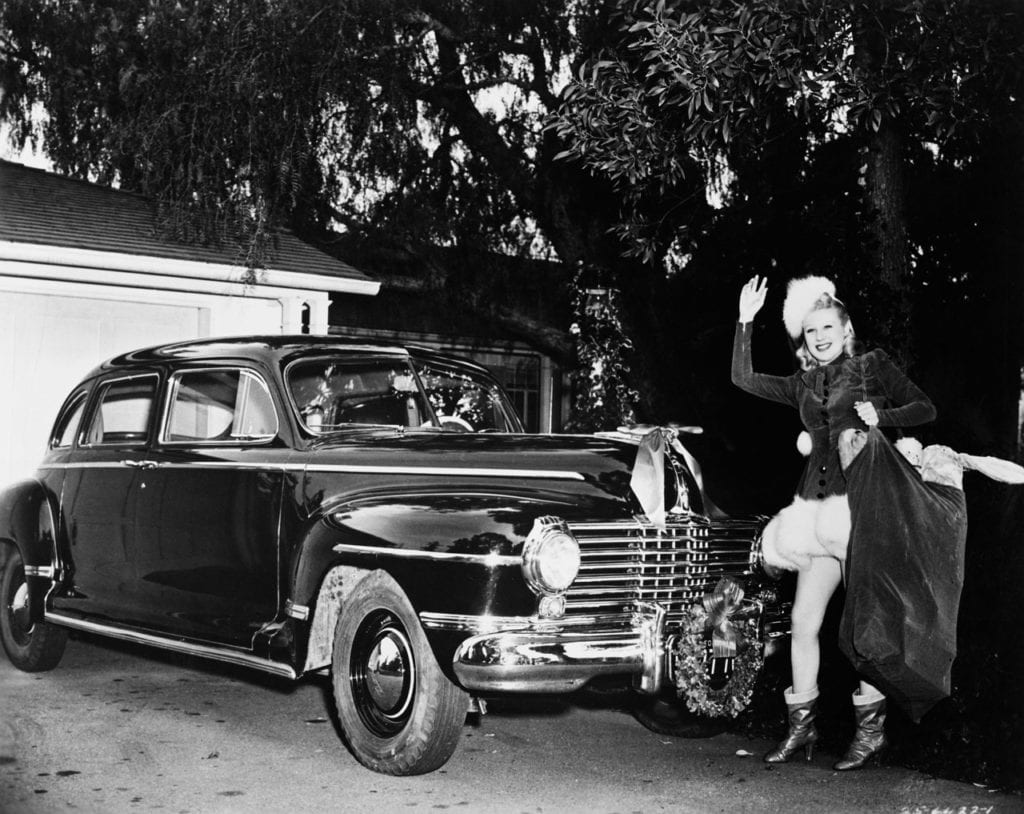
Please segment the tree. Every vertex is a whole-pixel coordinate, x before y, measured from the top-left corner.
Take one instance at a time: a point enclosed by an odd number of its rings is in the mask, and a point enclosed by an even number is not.
[[[544,123],[560,103],[559,90],[579,61],[603,45],[608,26],[607,0],[493,0],[484,4],[465,0],[272,0],[257,4],[236,0],[112,0],[102,3],[11,0],[0,10],[3,89],[0,114],[15,124],[18,140],[38,138],[61,171],[142,192],[160,201],[163,231],[182,240],[239,240],[246,262],[257,270],[272,252],[272,230],[284,224],[332,249],[337,243],[325,230],[342,227],[345,252],[400,258],[417,273],[385,277],[385,286],[431,291],[450,308],[471,308],[567,364],[576,358],[569,329],[572,271],[579,264],[607,269],[623,286],[622,304],[632,333],[637,325],[639,358],[659,329],[659,276],[625,254],[626,245],[609,230],[621,208],[617,192],[606,181],[554,157],[565,147]],[[514,306],[518,278],[508,258],[553,259],[548,299],[564,304],[556,324]],[[648,374],[647,401],[656,401],[654,378]]]
[[[868,267],[859,287],[885,293],[875,299],[892,303],[880,325],[894,344],[902,347],[910,337],[901,329],[916,247],[908,235],[906,166],[922,148],[939,151],[955,160],[974,153],[980,130],[993,121],[1008,122],[1015,111],[1013,95],[1019,89],[1024,46],[1021,11],[1014,2],[972,2],[968,0],[843,0],[756,0],[752,2],[680,0],[666,3],[622,2],[621,40],[581,68],[558,119],[556,132],[571,145],[566,155],[612,181],[631,204],[618,230],[635,241],[635,251],[651,261],[665,252],[665,213],[653,220],[634,204],[649,196],[668,198],[696,162],[725,178],[756,155],[762,159],[774,140],[796,137],[804,141],[805,167],[824,141],[853,140],[859,152],[858,181],[863,190],[859,216],[866,239]]]
[[[901,326],[891,302],[860,272],[885,237],[907,263],[893,278],[919,288],[924,276],[947,274],[952,254],[938,251],[960,233],[925,241],[913,212],[935,172],[974,173],[984,120],[992,133],[1014,114],[1009,98],[1020,23],[1013,4],[918,0],[883,4],[797,0],[646,3],[605,0],[341,0],[104,1],[8,0],[0,9],[0,112],[19,140],[39,138],[60,170],[145,193],[161,202],[162,229],[185,240],[238,240],[244,261],[257,270],[273,252],[273,230],[282,225],[383,275],[386,287],[433,295],[443,307],[473,312],[481,326],[501,326],[569,365],[577,361],[570,325],[573,269],[600,269],[618,293],[624,331],[634,344],[630,385],[640,390],[640,421],[714,422],[722,414],[716,386],[722,327],[731,323],[735,281],[756,272],[821,268],[867,303],[868,326]],[[898,127],[904,193],[913,205],[872,204],[860,189],[898,189],[871,182],[871,139],[891,122]],[[542,273],[546,311],[520,302],[526,258]],[[877,210],[908,226],[907,241],[873,214]],[[878,25],[853,27],[874,9],[883,14]],[[890,50],[870,52],[883,31]]]

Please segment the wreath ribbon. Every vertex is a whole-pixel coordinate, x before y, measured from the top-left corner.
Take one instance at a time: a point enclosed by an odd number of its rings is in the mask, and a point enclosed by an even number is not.
[[[744,590],[733,578],[722,577],[713,590],[705,594],[702,601],[706,612],[705,631],[710,637],[712,644],[712,657],[717,658],[734,658],[738,653],[739,634],[729,618],[739,607],[744,595]]]

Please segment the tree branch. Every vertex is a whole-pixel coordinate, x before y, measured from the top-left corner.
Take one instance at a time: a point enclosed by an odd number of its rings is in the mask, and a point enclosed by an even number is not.
[[[532,209],[535,203],[532,175],[525,157],[512,150],[501,136],[494,123],[486,118],[474,104],[465,82],[455,47],[449,41],[439,40],[438,47],[443,79],[433,86],[411,85],[412,90],[423,100],[447,112],[458,129],[463,142],[471,149],[487,158],[489,165],[504,182],[523,208]]]

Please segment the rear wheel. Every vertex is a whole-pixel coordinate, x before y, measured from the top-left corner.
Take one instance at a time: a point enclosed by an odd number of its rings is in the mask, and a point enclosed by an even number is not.
[[[384,774],[411,775],[433,771],[446,763],[456,749],[468,708],[468,696],[445,676],[438,665],[412,606],[394,580],[380,571],[364,577],[344,604],[336,627],[332,663],[332,679],[338,715],[347,744],[359,763]]]
[[[64,652],[67,639],[67,630],[41,621],[30,620],[29,595],[22,556],[16,548],[9,553],[0,576],[0,640],[11,663],[20,670],[28,672],[38,672],[50,670],[57,666]]]

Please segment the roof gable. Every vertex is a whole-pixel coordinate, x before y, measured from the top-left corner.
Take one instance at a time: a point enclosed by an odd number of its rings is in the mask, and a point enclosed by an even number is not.
[[[159,235],[155,227],[155,204],[140,195],[110,188],[0,159],[0,241],[56,246],[133,255],[141,255],[204,263],[245,266],[234,246],[204,246],[171,241]],[[329,276],[369,282],[371,278],[345,262],[324,253],[283,229],[278,235],[268,266],[277,270]]]

